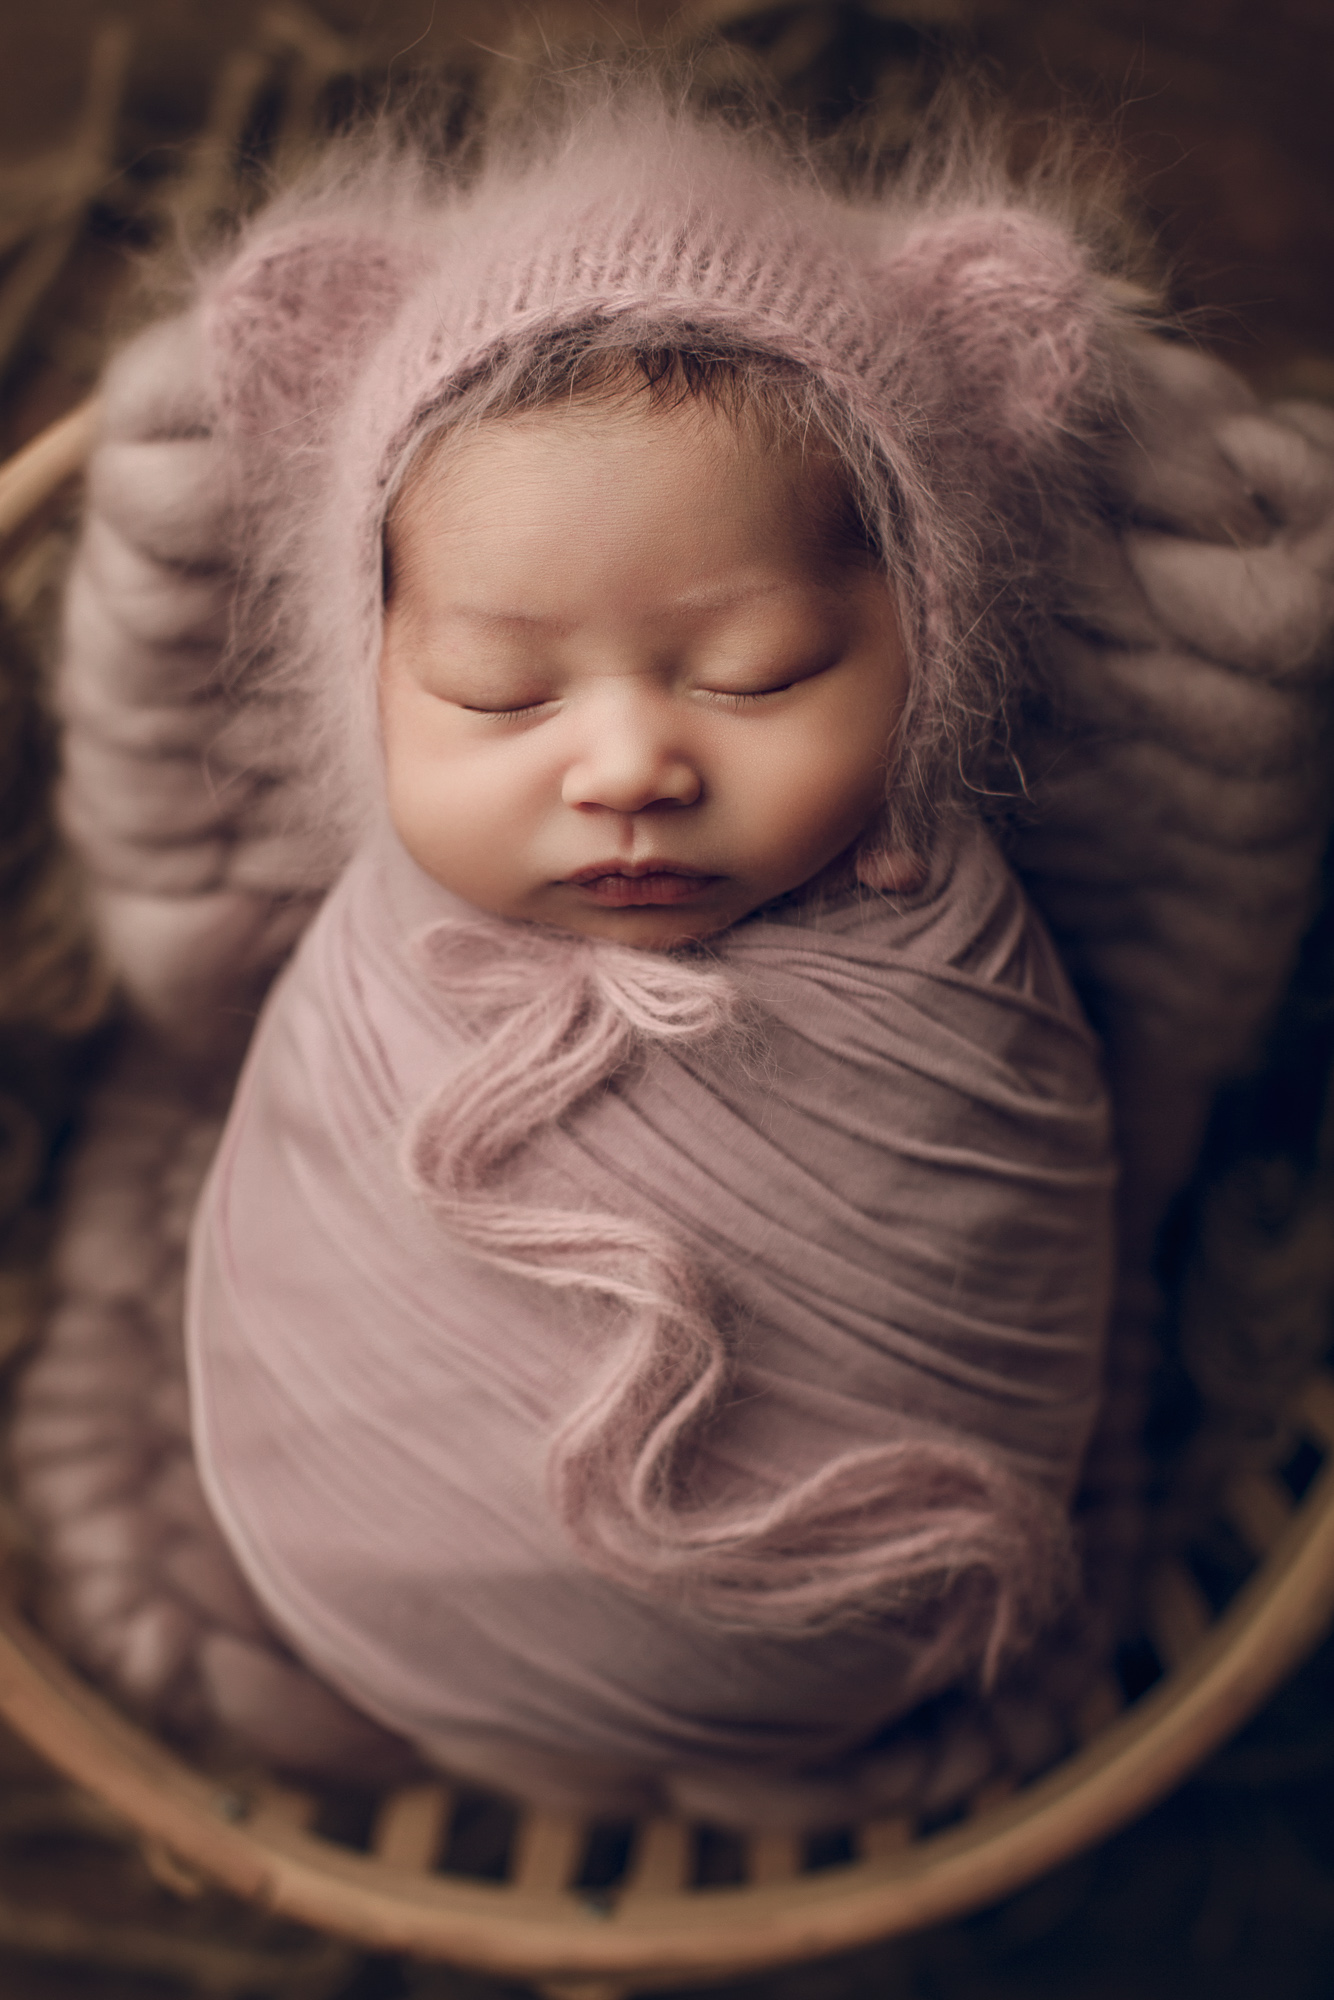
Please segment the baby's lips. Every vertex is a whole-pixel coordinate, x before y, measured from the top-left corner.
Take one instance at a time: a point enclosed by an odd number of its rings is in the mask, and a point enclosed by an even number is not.
[[[586,870],[568,880],[599,904],[609,907],[635,907],[672,905],[689,901],[710,889],[723,878],[717,875],[706,875],[693,871],[654,868],[637,873],[621,871],[593,874]]]
[[[633,879],[660,873],[715,880],[717,876],[671,857],[662,856],[642,857],[632,861],[621,857],[612,857],[581,866],[562,880],[581,886],[600,877],[621,876]]]

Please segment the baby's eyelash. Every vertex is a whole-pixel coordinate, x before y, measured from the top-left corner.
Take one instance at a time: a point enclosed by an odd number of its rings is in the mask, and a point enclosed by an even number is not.
[[[789,690],[796,682],[791,680],[778,686],[751,691],[738,691],[704,688],[695,690],[710,703],[739,711]],[[512,707],[488,707],[476,704],[458,703],[463,712],[506,722],[516,721],[536,715],[551,705],[553,696]]]
[[[737,710],[764,700],[768,697],[785,691],[793,683],[787,683],[782,686],[749,692],[741,692],[707,689],[698,690],[712,702]]]
[[[548,705],[546,701],[540,701],[509,708],[494,708],[463,704],[459,704],[466,712],[476,714],[480,716],[510,720],[518,719],[535,714]]]

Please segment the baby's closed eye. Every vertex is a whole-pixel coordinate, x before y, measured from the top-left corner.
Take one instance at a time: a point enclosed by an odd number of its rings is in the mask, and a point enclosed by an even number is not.
[[[446,652],[423,651],[413,662],[413,676],[426,693],[469,714],[511,720],[529,718],[557,708],[591,690],[603,676],[576,663],[567,670],[545,667],[537,671],[530,661],[485,662],[473,657],[461,660]],[[841,649],[825,647],[819,653],[793,659],[669,664],[633,669],[624,678],[655,684],[659,693],[737,711],[776,698],[834,668],[842,656]]]
[[[556,697],[548,695],[536,695],[530,698],[503,701],[495,698],[468,700],[457,696],[445,695],[455,705],[468,713],[482,716],[514,719],[533,716],[554,705]]]
[[[472,714],[510,716],[534,713],[557,700],[562,692],[562,678],[528,658],[513,656],[489,659],[470,650],[462,655],[449,645],[425,645],[412,649],[408,662],[409,675],[427,695]]]
[[[693,692],[716,704],[740,707],[782,694],[827,672],[837,665],[842,656],[842,649],[826,648],[816,655],[779,663],[721,668],[715,665],[693,683]]]

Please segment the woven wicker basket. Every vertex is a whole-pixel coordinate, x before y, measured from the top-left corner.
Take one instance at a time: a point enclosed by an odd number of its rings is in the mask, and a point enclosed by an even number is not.
[[[21,1567],[11,1560],[0,1586],[0,1713],[55,1765],[132,1824],[159,1879],[184,1895],[213,1880],[275,1912],[376,1949],[399,1951],[533,1982],[548,1995],[605,2000],[633,1991],[743,1976],[783,1962],[839,1951],[958,1915],[1002,1896],[1110,1833],[1159,1799],[1244,1720],[1317,1641],[1334,1613],[1334,1376],[1319,1371],[1306,1382],[1289,1414],[1302,1476],[1246,1470],[1222,1499],[1229,1530],[1253,1553],[1255,1568],[1228,1604],[1216,1612],[1183,1559],[1166,1565],[1152,1581],[1147,1647],[1162,1673],[1130,1706],[1110,1678],[1085,1710],[1082,1747],[1037,1781],[1011,1788],[993,1779],[950,1826],[926,1832],[904,1818],[849,1828],[841,1842],[765,1835],[731,1843],[729,1882],[718,1885],[717,1836],[678,1821],[649,1821],[609,1841],[609,1830],[537,1813],[511,1814],[486,1878],[452,1863],[460,1814],[476,1805],[438,1781],[385,1793],[354,1834],[321,1830],[328,1802],[252,1773],[224,1780],[191,1767],[93,1693],[30,1628],[21,1612]],[[0,471],[0,562],[10,559],[80,466],[96,424],[90,403],[60,421]]]

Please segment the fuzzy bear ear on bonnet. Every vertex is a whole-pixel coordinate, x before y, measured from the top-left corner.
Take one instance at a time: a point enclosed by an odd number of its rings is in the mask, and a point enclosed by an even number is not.
[[[927,412],[1006,461],[1029,457],[1061,433],[1077,404],[1088,397],[1090,366],[1112,313],[1110,297],[1083,247],[1069,230],[1040,213],[999,204],[930,220],[912,230],[881,268],[889,303],[915,351],[913,373]]]
[[[419,266],[409,247],[363,232],[328,228],[295,232],[285,241],[269,237],[229,267],[204,303],[205,340],[212,356],[220,410],[238,432],[257,437],[279,432],[284,443],[300,443],[321,429],[321,420],[339,409],[361,364],[396,315]]]

